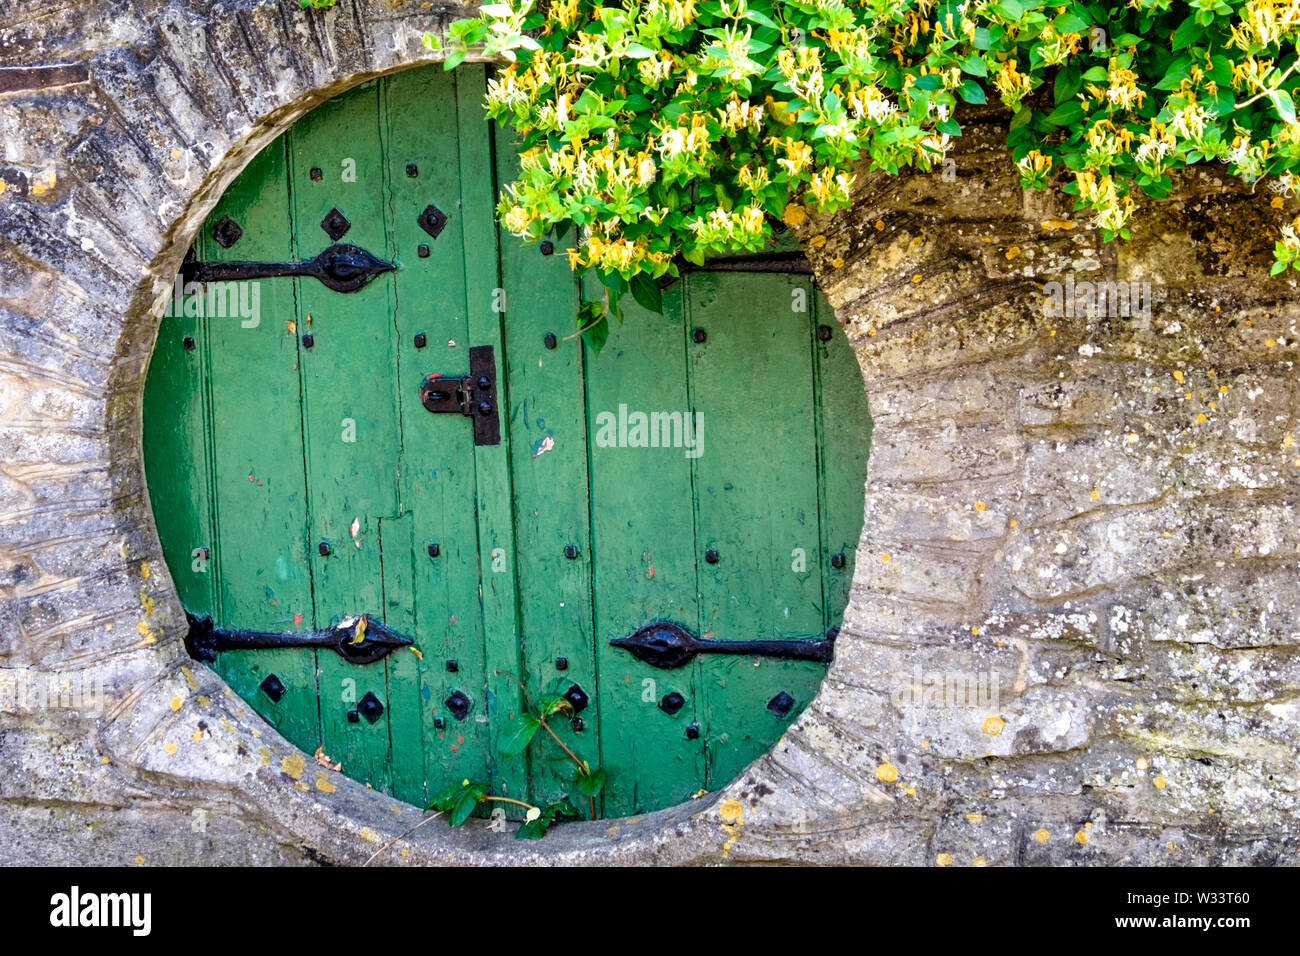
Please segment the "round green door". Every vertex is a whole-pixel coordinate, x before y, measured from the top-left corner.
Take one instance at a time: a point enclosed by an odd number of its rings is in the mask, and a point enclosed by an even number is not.
[[[192,622],[190,647],[292,743],[342,764],[343,773],[416,804],[461,779],[488,781],[495,793],[536,802],[559,800],[574,788],[562,748],[546,733],[508,757],[511,722],[548,694],[570,702],[548,722],[565,746],[607,774],[595,811],[608,817],[659,808],[724,785],[775,742],[816,692],[846,598],[861,526],[869,421],[856,359],[810,277],[734,261],[688,274],[665,290],[663,315],[631,307],[597,356],[571,334],[580,294],[559,237],[538,249],[498,232],[493,216],[497,187],[512,178],[517,158],[482,118],[483,67],[417,69],[368,83],[317,109],[257,156],[221,200],[199,235],[160,330],[145,390],[145,464],[166,561]]]

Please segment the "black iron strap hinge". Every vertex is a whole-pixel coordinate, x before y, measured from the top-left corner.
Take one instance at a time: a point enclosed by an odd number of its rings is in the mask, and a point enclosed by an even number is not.
[[[470,348],[470,374],[463,377],[445,377],[435,373],[429,375],[422,384],[419,391],[421,402],[429,412],[459,414],[472,419],[475,445],[498,445],[500,441],[497,389],[497,377],[493,346],[476,346]]]
[[[364,249],[350,244],[336,244],[325,249],[313,259],[287,262],[217,261],[186,261],[181,268],[184,283],[201,282],[236,281],[280,277],[314,277],[332,290],[343,293],[355,292],[363,287],[375,276],[396,268],[395,264],[381,260]]]

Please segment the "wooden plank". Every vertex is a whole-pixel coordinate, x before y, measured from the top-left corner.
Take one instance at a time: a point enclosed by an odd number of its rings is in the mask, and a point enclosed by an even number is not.
[[[473,456],[477,491],[475,502],[478,531],[478,561],[482,577],[480,592],[486,652],[489,781],[498,794],[519,798],[528,795],[527,755],[500,757],[499,735],[509,719],[522,707],[522,696],[509,674],[519,678],[523,670],[519,628],[515,563],[517,557],[513,523],[512,489],[509,469],[511,438],[508,428],[503,428],[499,446],[475,446]],[[496,189],[492,165],[491,125],[482,121],[482,100],[486,90],[486,71],[481,65],[463,65],[455,72],[465,265],[468,338],[474,346],[494,346],[499,372],[504,366],[504,343],[500,312],[493,310],[501,288],[495,213]],[[500,408],[510,408],[508,381],[498,389]]]
[[[691,376],[694,408],[704,420],[705,449],[694,465],[703,636],[724,640],[820,636],[823,622],[813,377],[809,315],[791,309],[807,280],[792,275],[720,273],[697,273],[688,278],[689,324],[706,332],[706,342],[692,345]],[[781,736],[790,717],[810,701],[825,671],[816,663],[713,654],[701,656],[704,727],[708,750],[707,787],[722,787]],[[783,692],[794,700],[787,714],[772,714],[768,704]],[[718,551],[717,564],[704,560],[709,547]]]
[[[814,353],[819,458],[818,467],[822,533],[824,622],[826,628],[839,627],[848,599],[864,517],[865,484],[872,423],[860,368],[854,353],[828,302],[813,286],[810,304],[814,326],[830,328],[831,338],[824,342],[817,338]],[[835,569],[831,558],[838,553],[844,556],[844,566]]]
[[[314,279],[298,280],[298,332],[314,336],[314,347],[302,351],[303,406],[312,541],[315,623],[317,627],[356,616],[384,613],[379,520],[398,514],[397,490],[401,435],[393,374],[397,353],[392,317],[393,295],[392,273],[386,273],[354,293],[336,293]],[[386,167],[381,144],[377,83],[371,82],[330,101],[303,118],[289,133],[289,166],[296,256],[309,259],[334,242],[320,224],[334,207],[352,223],[342,240],[386,259],[393,254],[385,216]],[[380,789],[388,787],[389,728],[386,662],[357,667],[334,654],[318,654],[322,739],[325,751],[351,775]],[[378,720],[348,720],[348,714],[371,692],[386,708]],[[319,554],[319,542],[328,542],[329,555]]]
[[[211,412],[210,467],[216,502],[217,624],[226,627],[293,632],[309,630],[313,618],[308,541],[295,300],[290,279],[270,279],[210,284],[207,362]],[[259,153],[223,196],[204,227],[204,258],[213,261],[243,260],[282,261],[292,257],[284,141],[280,138]],[[310,752],[319,744],[319,708],[315,651],[297,649],[225,652],[220,655],[215,667],[233,689],[291,740]],[[227,249],[211,239],[214,229],[228,216],[243,230],[238,240]],[[260,686],[273,673],[286,689],[278,702]]]
[[[214,608],[214,585],[217,575],[213,560],[212,501],[208,475],[207,414],[205,406],[207,331],[193,304],[190,316],[178,291],[164,313],[150,362],[143,401],[143,453],[153,513],[164,555],[183,607],[197,616],[212,615]],[[193,339],[193,349],[186,348],[186,339]]]
[[[658,670],[609,645],[611,639],[622,637],[657,619],[673,620],[698,633],[695,527],[691,506],[692,462],[684,448],[630,447],[626,424],[633,413],[688,413],[687,358],[682,296],[686,284],[680,281],[665,292],[665,315],[651,315],[625,298],[626,322],[614,326],[601,354],[587,362],[587,400],[595,570],[595,651],[600,681],[601,764],[607,773],[604,809],[609,816],[639,812],[681,802],[705,784],[704,737],[689,738],[687,728],[701,720],[698,662],[673,671]],[[658,706],[670,694],[681,694],[686,703],[672,716]]]
[[[488,752],[484,634],[479,592],[478,530],[474,506],[476,489],[472,422],[461,415],[430,414],[419,401],[418,388],[430,372],[457,377],[469,373],[469,338],[466,295],[465,210],[462,202],[454,74],[439,69],[406,71],[381,82],[385,151],[390,186],[389,215],[396,259],[394,317],[397,342],[397,397],[402,433],[399,509],[408,521],[409,581],[398,587],[390,571],[395,545],[385,543],[385,588],[390,620],[401,621],[398,631],[412,635],[423,659],[407,651],[389,658],[389,677],[394,795],[423,805],[431,795],[462,779],[484,779],[488,771]],[[420,227],[418,219],[431,203],[449,218],[436,239]],[[444,703],[457,690],[470,697],[471,711],[459,721]],[[496,276],[492,257],[474,257],[469,266]],[[438,556],[429,555],[429,545],[437,544]],[[489,158],[485,144],[480,166]],[[478,206],[475,215],[492,215]]]

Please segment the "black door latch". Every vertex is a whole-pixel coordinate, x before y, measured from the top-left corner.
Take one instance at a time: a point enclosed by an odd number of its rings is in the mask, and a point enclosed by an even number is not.
[[[304,276],[315,277],[330,289],[344,293],[358,291],[376,275],[395,269],[395,264],[381,260],[362,248],[349,244],[336,244],[325,249],[313,259],[278,263],[243,261],[188,261],[182,265],[182,277],[185,283],[200,282],[234,281],[278,277]]]
[[[470,348],[470,374],[464,377],[452,378],[433,373],[424,380],[419,391],[421,402],[429,412],[460,414],[473,419],[474,445],[499,445],[500,431],[497,403],[497,379],[493,346],[476,346]]]

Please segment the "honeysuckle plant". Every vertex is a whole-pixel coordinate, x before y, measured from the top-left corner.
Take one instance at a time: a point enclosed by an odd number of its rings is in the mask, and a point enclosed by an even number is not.
[[[488,82],[486,114],[517,131],[521,174],[502,194],[498,212],[507,230],[526,239],[574,235],[568,254],[573,269],[594,271],[609,292],[579,319],[594,332],[626,291],[655,308],[659,281],[721,252],[759,249],[772,238],[773,219],[801,222],[806,210],[831,211],[850,205],[858,163],[886,172],[941,166],[961,129],[956,106],[998,101],[1010,111],[1008,142],[1024,188],[1061,188],[1107,239],[1129,237],[1129,222],[1141,198],[1168,195],[1173,169],[1214,162],[1249,184],[1267,179],[1280,198],[1296,195],[1300,134],[1296,110],[1300,0],[1135,0],[1107,3],[1024,0],[636,0],[501,0],[450,26],[445,41],[449,70],[473,51],[504,62]],[[1300,267],[1299,221],[1278,226],[1275,272]],[[445,40],[427,34],[426,45],[443,48]]]

